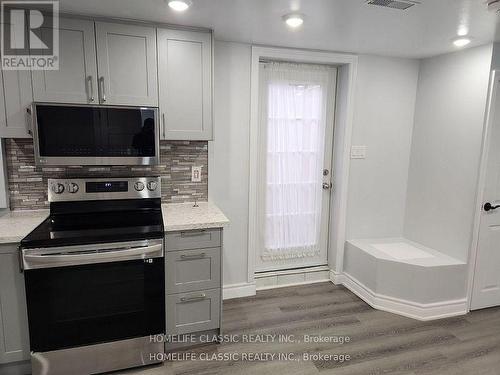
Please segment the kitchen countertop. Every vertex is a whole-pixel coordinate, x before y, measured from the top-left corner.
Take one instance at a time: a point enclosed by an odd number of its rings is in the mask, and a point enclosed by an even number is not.
[[[211,202],[198,202],[198,207],[193,207],[194,203],[180,203],[164,204],[162,205],[163,217],[165,227],[165,231],[175,231],[201,229],[218,228],[226,226],[230,223],[227,218],[216,205]]]
[[[229,224],[229,221],[217,206],[210,202],[198,202],[199,207],[193,207],[193,203],[184,203],[162,204],[162,209],[165,228],[165,231],[174,231],[216,228],[223,227]],[[35,210],[33,211],[7,211],[0,214],[0,244],[14,243],[18,243],[49,216],[49,210]]]
[[[49,216],[49,210],[35,210],[33,211],[7,211],[4,213],[0,214],[0,244],[13,243],[18,243],[28,234],[43,221]]]

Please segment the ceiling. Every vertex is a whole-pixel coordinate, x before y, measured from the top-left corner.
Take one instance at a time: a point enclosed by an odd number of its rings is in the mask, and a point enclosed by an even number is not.
[[[364,0],[193,0],[193,4],[186,12],[178,13],[170,9],[164,0],[60,0],[61,11],[66,12],[143,20],[183,25],[213,28],[216,39],[257,44],[347,52],[418,58],[449,52],[456,49],[451,42],[461,27],[468,29],[473,41],[469,46],[485,44],[500,38],[496,31],[500,16],[488,11],[484,0],[420,0],[421,4],[404,11],[370,5]],[[292,10],[305,14],[305,24],[297,30],[290,30],[280,18]]]

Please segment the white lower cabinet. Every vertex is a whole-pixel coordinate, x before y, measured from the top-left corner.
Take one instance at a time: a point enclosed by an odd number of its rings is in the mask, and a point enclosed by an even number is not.
[[[220,288],[220,259],[220,247],[215,248],[198,249],[174,251],[166,253],[166,286],[167,294],[195,291],[203,289]]]
[[[18,244],[2,244],[0,247],[0,366],[7,363],[28,360],[30,359],[28,324],[24,280],[23,273],[20,273],[18,248]]]
[[[207,290],[169,295],[166,300],[167,308],[167,331],[168,335],[184,334],[204,331],[219,328],[220,312],[220,289],[215,289],[211,290]]]
[[[166,246],[166,327],[167,335],[193,334],[215,330],[221,333],[222,307],[222,229],[208,229],[167,233],[165,242]]]

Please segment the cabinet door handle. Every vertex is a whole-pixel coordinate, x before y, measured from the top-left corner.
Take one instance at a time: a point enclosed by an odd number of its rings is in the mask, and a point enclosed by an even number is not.
[[[206,298],[206,294],[205,293],[201,293],[201,294],[197,296],[181,297],[180,300],[182,302],[190,302],[194,301],[203,300]]]
[[[32,111],[33,113],[32,106],[30,106],[26,108],[26,117],[27,133],[31,136],[33,136],[33,118]]]
[[[205,258],[206,254],[207,253],[201,252],[203,253],[189,255],[185,255],[185,254],[180,256],[181,260],[188,260],[201,259]]]
[[[102,102],[106,102],[105,86],[104,77],[105,76],[102,76],[99,78],[101,90],[101,100]]]
[[[87,77],[88,89],[89,90],[88,94],[89,100],[90,102],[94,102],[95,99],[93,93],[93,78],[91,75]]]
[[[194,237],[201,236],[206,233],[206,230],[194,230],[190,231],[182,232],[180,234],[181,237]]]

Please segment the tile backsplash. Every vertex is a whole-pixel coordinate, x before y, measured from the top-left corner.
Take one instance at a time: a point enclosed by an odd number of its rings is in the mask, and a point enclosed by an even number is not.
[[[75,166],[54,167],[50,166],[37,167],[35,164],[33,143],[32,139],[6,139],[5,143],[8,186],[11,210],[28,210],[48,208],[47,195],[47,178],[112,177],[149,176],[162,176],[162,200],[166,203],[170,203],[192,201],[196,198],[201,201],[206,201],[208,197],[208,143],[204,141],[162,141],[160,145],[160,153],[161,161],[159,166],[113,166],[109,167]],[[191,166],[202,166],[202,182],[191,183]]]

